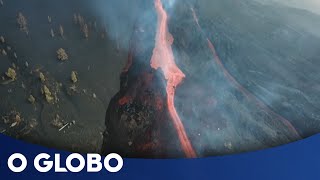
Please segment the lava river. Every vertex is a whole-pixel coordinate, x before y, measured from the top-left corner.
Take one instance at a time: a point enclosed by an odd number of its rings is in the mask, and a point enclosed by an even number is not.
[[[173,39],[172,35],[168,31],[168,16],[166,12],[163,7],[161,0],[155,0],[155,7],[157,12],[158,18],[158,24],[156,38],[155,47],[153,51],[153,55],[151,60],[151,64],[152,68],[156,69],[161,68],[167,82],[166,88],[168,109],[172,118],[175,128],[177,132],[183,149],[187,157],[195,157],[196,154],[185,131],[184,127],[178,114],[175,108],[174,103],[175,88],[179,85],[185,76],[181,70],[177,66],[175,63],[174,56],[172,51],[171,44],[173,43]]]

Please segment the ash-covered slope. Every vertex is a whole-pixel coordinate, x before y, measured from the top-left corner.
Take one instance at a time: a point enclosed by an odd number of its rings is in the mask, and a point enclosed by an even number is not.
[[[133,2],[126,0],[116,1],[126,5],[116,9],[124,15],[117,15],[118,23],[126,18],[126,22],[120,26],[128,32],[119,32],[113,36],[109,36],[112,28],[117,27],[112,23],[107,21],[104,15],[97,11],[96,6],[101,1],[73,0],[40,1],[34,0],[27,1],[13,0],[2,0],[3,4],[0,4],[0,34],[5,42],[0,42],[0,132],[9,136],[45,146],[76,152],[100,152],[102,141],[102,133],[105,129],[104,124],[105,111],[110,100],[119,89],[119,75],[126,62],[128,41],[132,31],[135,17],[140,6],[135,6]],[[6,72],[10,68],[16,71],[16,79],[8,84]],[[58,48],[63,48],[68,56],[68,60],[60,61],[57,57]],[[45,84],[54,99],[54,103],[47,102],[46,97],[42,92]],[[25,18],[28,35],[18,24],[18,14]],[[72,71],[76,72],[77,82],[73,82],[70,77]],[[87,38],[82,29],[86,23]],[[29,102],[30,94],[35,99]],[[108,4],[108,9],[112,9],[112,4]],[[39,74],[43,75],[42,80]]]
[[[318,132],[320,127],[318,102],[320,73],[317,71],[318,65],[320,41],[316,35],[309,28],[310,19],[320,19],[318,15],[285,7],[265,5],[252,1],[236,1],[232,0],[220,1],[177,1],[173,5],[164,0],[162,2],[169,17],[168,28],[172,36],[168,35],[168,42],[174,39],[172,47],[176,64],[185,75],[184,79],[175,89],[175,107],[194,150],[198,156],[217,155],[247,151],[275,146],[303,138]],[[125,74],[128,84],[117,95],[109,105],[106,121],[107,131],[105,138],[107,144],[103,147],[112,151],[121,148],[122,155],[153,157],[163,157],[156,153],[154,146],[143,152],[138,148],[143,144],[149,144],[152,138],[147,140],[133,137],[130,133],[133,129],[127,125],[138,120],[134,116],[127,121],[123,121],[122,115],[140,106],[139,95],[132,93],[132,88],[137,92],[142,92],[146,89],[162,94],[165,111],[170,112],[170,104],[164,100],[169,97],[164,88],[168,86],[168,79],[164,70],[160,68],[151,72],[160,75],[153,79],[153,83],[162,85],[163,89],[151,90],[154,85],[144,86],[137,86],[141,80],[147,78],[141,72],[152,70],[152,46],[149,51],[137,53],[133,51],[132,65]],[[145,42],[157,43],[157,36],[152,32],[146,40],[134,44],[131,48],[138,48],[143,47]],[[146,30],[138,25],[138,29],[142,29],[139,35],[133,35],[132,42],[135,36],[145,36],[150,32],[157,31],[157,27],[151,27],[153,30]],[[177,151],[166,149],[164,154],[169,157],[176,156]],[[166,122],[175,124],[172,116],[165,116]],[[159,143],[165,147],[169,147],[170,141],[166,140]],[[112,140],[113,144],[108,146],[108,137],[117,134]],[[129,96],[129,100],[120,106],[119,101]],[[303,23],[289,21],[294,17],[298,17]],[[141,117],[152,121],[159,118],[155,117]],[[180,132],[176,131],[172,139],[177,138]],[[162,57],[163,66],[170,67]],[[121,134],[117,133],[120,129],[127,132]],[[183,142],[180,138],[180,148],[183,149]],[[144,62],[145,66],[138,66],[140,61]],[[152,137],[157,141],[161,135]],[[143,130],[135,134],[146,134]],[[130,108],[123,110],[123,105]],[[133,114],[141,114],[139,110]],[[113,128],[116,122],[118,128]],[[124,140],[118,143],[116,139]],[[118,114],[115,117],[109,114]],[[132,74],[138,74],[139,78]]]

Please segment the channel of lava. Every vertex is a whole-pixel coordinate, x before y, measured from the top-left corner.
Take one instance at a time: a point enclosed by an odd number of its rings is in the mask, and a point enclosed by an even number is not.
[[[187,157],[191,158],[196,156],[196,154],[187,135],[183,124],[178,114],[174,105],[175,88],[178,86],[185,77],[184,73],[179,69],[175,63],[173,52],[171,46],[173,42],[173,37],[168,31],[168,17],[167,13],[164,9],[161,0],[155,0],[155,7],[157,12],[158,20],[157,30],[155,42],[155,45],[150,63],[152,68],[157,69],[161,69],[167,82],[166,83],[167,103],[169,112],[176,130],[183,150]]]
[[[299,140],[301,138],[295,127],[291,124],[291,122],[286,119],[272,110],[260,100],[256,97],[238,82],[229,72],[225,67],[217,53],[215,48],[213,44],[209,38],[206,38],[208,45],[208,46],[210,50],[213,55],[215,63],[221,68],[224,75],[232,85],[238,89],[245,97],[252,101],[265,111],[275,116],[292,131],[296,136]],[[194,20],[203,35],[204,33],[199,23],[199,20],[195,11],[193,7],[190,8]]]

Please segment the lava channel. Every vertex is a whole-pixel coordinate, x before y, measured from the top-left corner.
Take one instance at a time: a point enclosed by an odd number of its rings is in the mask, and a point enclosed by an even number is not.
[[[208,47],[213,55],[215,63],[221,68],[224,75],[229,81],[235,87],[243,94],[249,99],[256,103],[258,106],[267,112],[275,116],[276,117],[284,124],[295,134],[296,138],[301,139],[301,138],[295,127],[291,124],[291,122],[283,117],[272,110],[266,105],[256,97],[238,82],[229,72],[225,67],[217,53],[215,48],[213,44],[210,40],[211,39],[207,38]],[[197,16],[193,7],[191,7],[191,12],[194,20],[203,35],[204,33],[199,23],[199,20]]]
[[[168,17],[167,13],[164,9],[161,0],[155,0],[155,6],[158,18],[157,32],[156,34],[155,45],[151,59],[150,64],[152,68],[156,69],[160,68],[163,72],[164,76],[167,81],[166,86],[167,100],[168,110],[172,119],[174,126],[176,130],[183,150],[185,154],[188,158],[193,158],[197,156],[186,133],[185,129],[177,112],[174,105],[175,88],[178,86],[185,77],[184,73],[179,69],[175,63],[173,52],[171,46],[173,42],[173,37],[168,31]]]

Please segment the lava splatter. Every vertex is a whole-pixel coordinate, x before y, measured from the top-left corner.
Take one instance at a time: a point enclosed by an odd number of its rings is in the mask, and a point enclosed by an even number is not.
[[[183,150],[187,157],[191,158],[196,156],[196,154],[187,135],[183,124],[175,108],[174,103],[175,89],[181,82],[185,77],[184,73],[179,69],[175,63],[173,52],[171,46],[173,42],[173,37],[168,31],[168,17],[167,13],[163,7],[161,0],[155,0],[155,6],[158,18],[157,35],[156,33],[155,45],[150,63],[152,68],[157,69],[161,68],[165,77],[167,81],[166,87],[167,97],[167,103],[169,112],[176,130]]]

